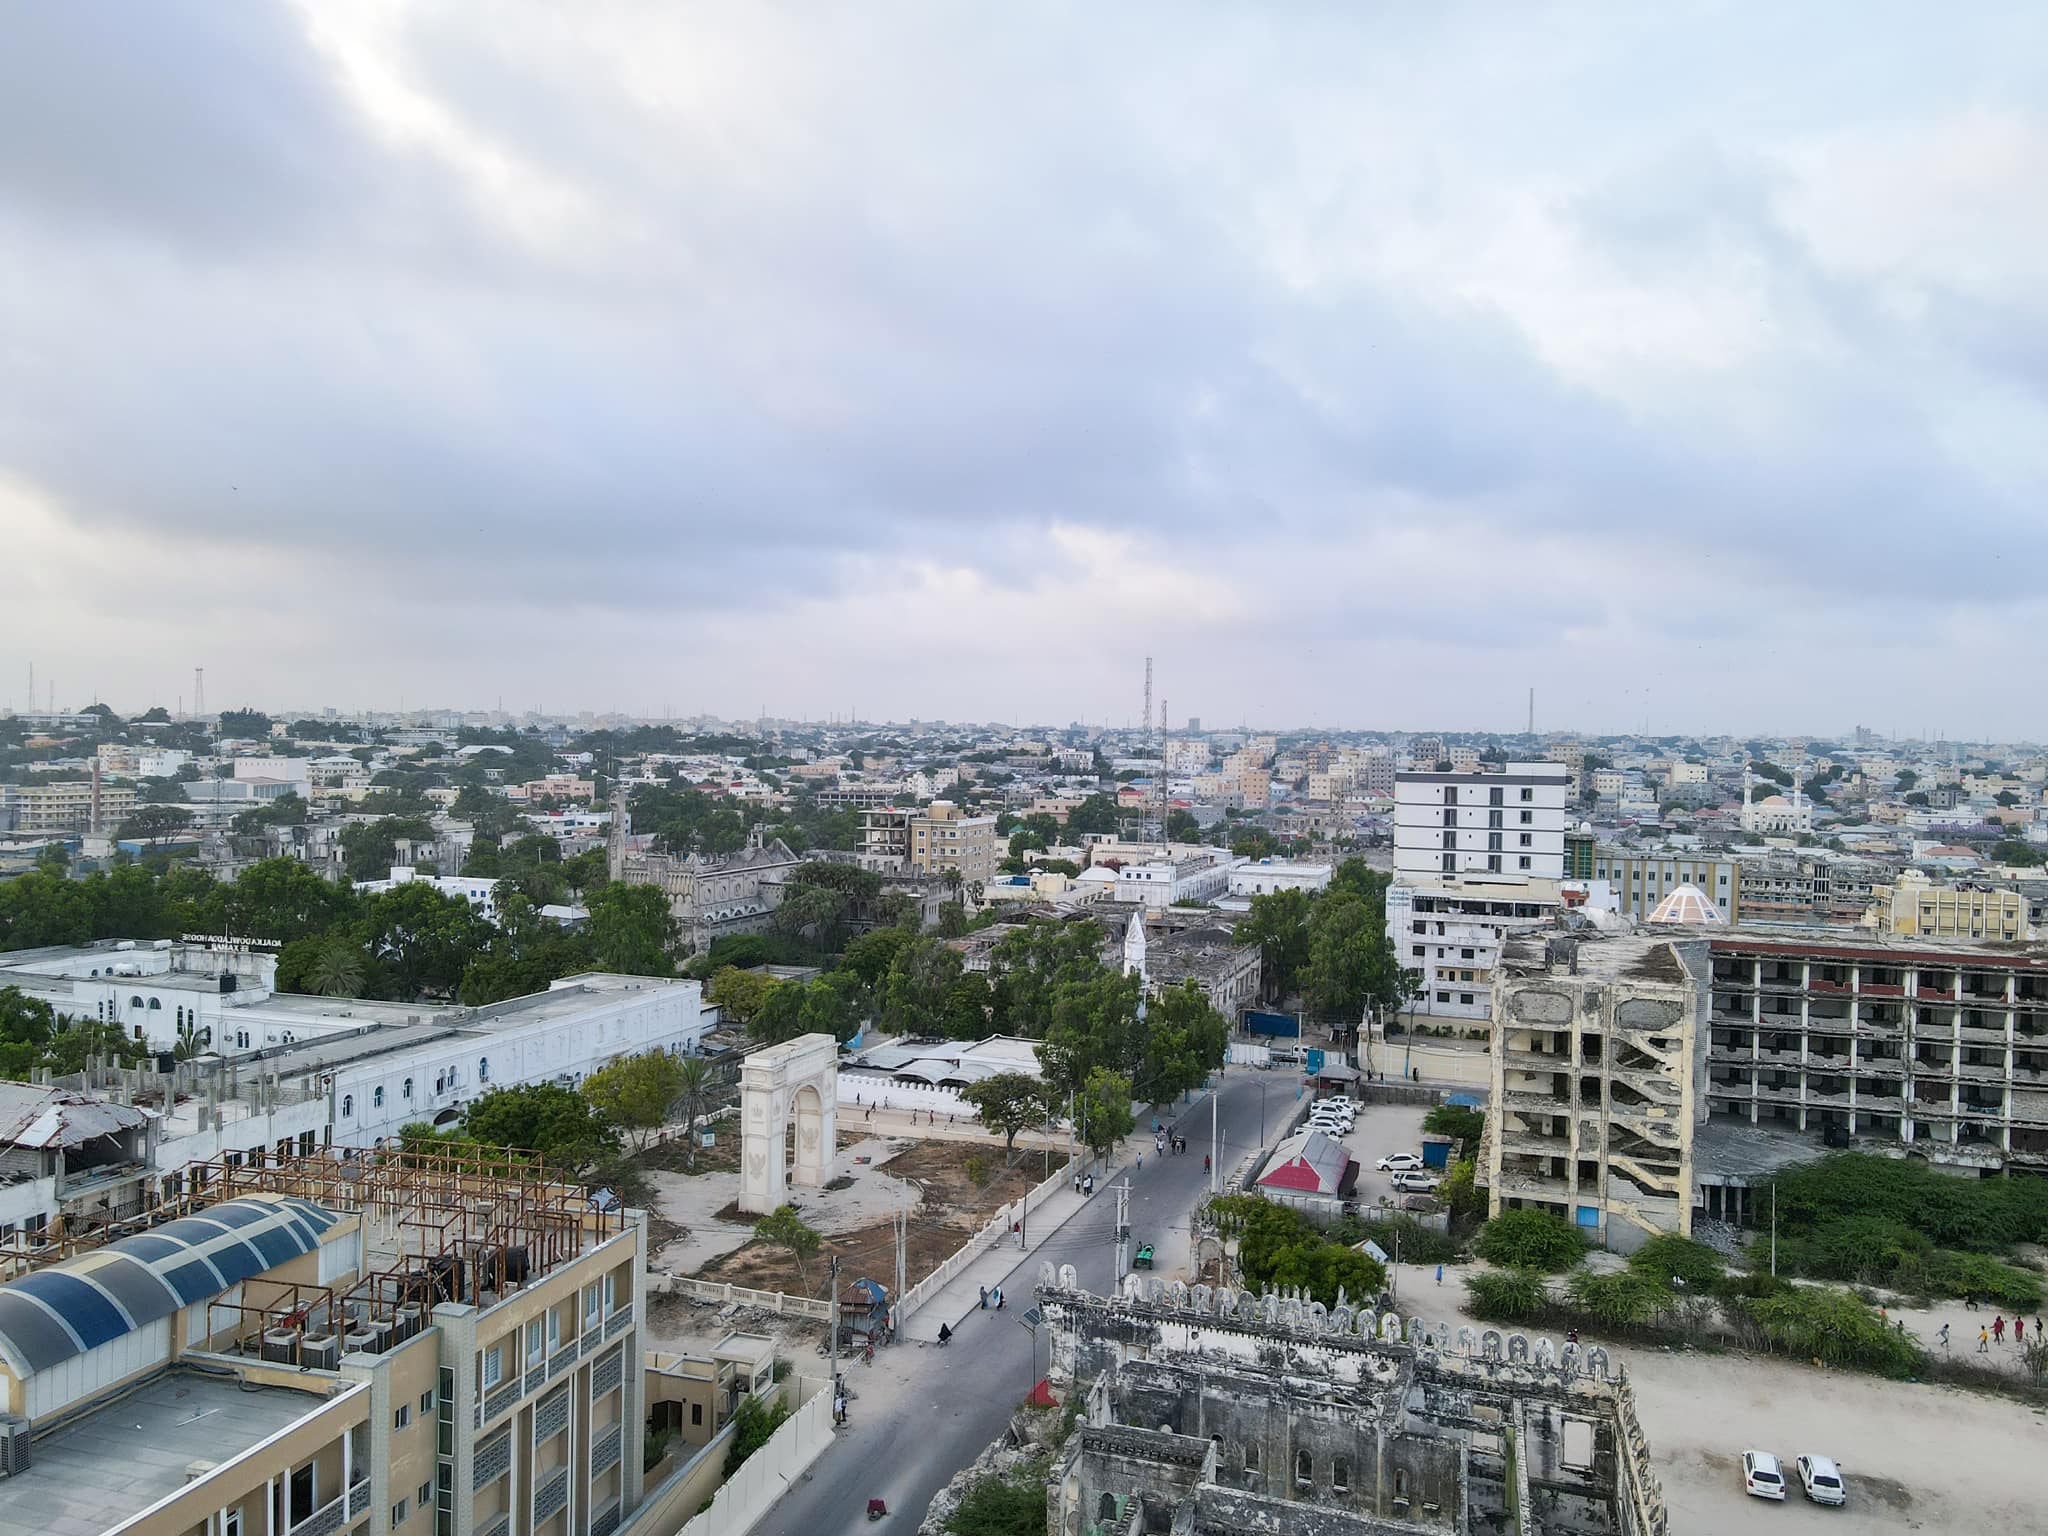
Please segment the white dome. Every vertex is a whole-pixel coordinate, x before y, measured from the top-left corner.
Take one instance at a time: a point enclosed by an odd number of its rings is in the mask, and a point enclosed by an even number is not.
[[[1674,888],[1658,905],[1645,921],[1652,924],[1726,924],[1726,918],[1702,890],[1693,885],[1685,884]]]

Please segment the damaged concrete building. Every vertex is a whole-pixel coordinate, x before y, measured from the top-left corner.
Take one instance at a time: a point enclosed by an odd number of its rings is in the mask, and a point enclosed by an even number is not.
[[[1655,1234],[1690,1232],[1694,1198],[1694,1135],[1707,1116],[1707,1054],[1698,1048],[1711,1010],[1711,964],[1706,939],[1656,934],[1576,937],[1530,933],[1508,938],[1494,980],[1492,1019],[1492,1101],[1482,1162],[1492,1215],[1513,1207],[1547,1209],[1611,1248],[1628,1251]]]
[[[1037,1300],[1052,1338],[1052,1379],[1079,1409],[1078,1422],[1047,1476],[1048,1536],[1247,1536],[1247,1532],[1325,1536],[1662,1536],[1668,1525],[1627,1380],[1610,1374],[1604,1351],[1440,1324],[1269,1293],[1264,1296],[1127,1277],[1118,1296],[1102,1297],[1080,1290],[1073,1266],[1042,1266]]]

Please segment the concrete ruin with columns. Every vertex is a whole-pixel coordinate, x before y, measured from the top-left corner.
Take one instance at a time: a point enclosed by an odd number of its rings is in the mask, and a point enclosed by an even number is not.
[[[1478,1536],[1666,1536],[1667,1517],[1628,1383],[1601,1349],[1426,1321],[1339,1300],[1330,1308],[1292,1292],[1249,1293],[1128,1276],[1114,1297],[1082,1291],[1072,1266],[1043,1266],[1036,1298],[1051,1336],[1052,1382],[1079,1410],[1079,1423],[1056,1458],[1047,1482],[1048,1536],[1191,1536],[1301,1533],[1305,1536]]]

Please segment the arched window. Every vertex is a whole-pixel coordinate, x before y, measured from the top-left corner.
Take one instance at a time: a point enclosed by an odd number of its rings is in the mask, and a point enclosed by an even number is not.
[[[413,1098],[413,1079],[408,1077],[403,1080],[402,1093],[403,1098],[409,1101]]]
[[[143,1000],[138,994],[131,997],[129,1006],[133,1009],[141,1009],[145,1006]]]
[[[148,1000],[147,1008],[152,1011],[160,1011],[161,1007],[161,1002],[160,998],[153,997]]]
[[[373,1108],[382,1108],[384,1101],[384,1092],[381,1086],[373,1088],[372,1103]]]
[[[479,1059],[478,1072],[478,1079],[479,1083],[489,1082],[489,1062],[487,1057],[483,1057]]]
[[[1295,1460],[1295,1478],[1298,1488],[1309,1488],[1312,1484],[1312,1463],[1309,1451],[1304,1449],[1297,1452]]]
[[[175,1014],[175,1022],[178,1027],[182,1028],[185,1021],[183,1005],[176,1007]]]
[[[1244,1471],[1248,1474],[1256,1474],[1259,1469],[1258,1450],[1256,1441],[1247,1441],[1244,1447]]]
[[[343,1119],[353,1118],[353,1095],[344,1095],[341,1101],[341,1115]]]
[[[1394,1475],[1394,1495],[1396,1500],[1406,1502],[1408,1495],[1408,1479],[1407,1474],[1404,1470],[1396,1469]]]
[[[1334,1458],[1332,1465],[1332,1489],[1338,1493],[1348,1493],[1350,1489],[1350,1482],[1348,1458],[1340,1455]]]
[[[1105,1526],[1115,1523],[1117,1516],[1117,1500],[1114,1494],[1106,1492],[1101,1495],[1098,1513],[1098,1521]]]

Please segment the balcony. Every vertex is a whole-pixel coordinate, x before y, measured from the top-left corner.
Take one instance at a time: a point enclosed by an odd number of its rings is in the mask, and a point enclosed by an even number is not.
[[[535,1488],[533,1496],[533,1522],[535,1526],[542,1524],[564,1508],[567,1502],[569,1468],[565,1465],[543,1476]]]
[[[607,1469],[620,1459],[623,1437],[621,1423],[616,1421],[597,1432],[592,1444],[591,1457],[591,1467],[593,1475]]]
[[[574,1366],[579,1358],[580,1346],[578,1341],[572,1340],[554,1353],[548,1360],[548,1378],[553,1379]]]
[[[347,1518],[348,1497],[343,1495],[318,1508],[301,1520],[287,1526],[287,1536],[327,1536],[341,1529]]]
[[[622,1306],[607,1319],[605,1326],[605,1338],[608,1340],[615,1337],[632,1324],[633,1318],[633,1306],[629,1303]]]

